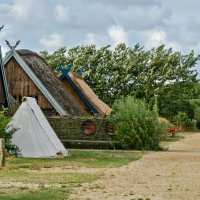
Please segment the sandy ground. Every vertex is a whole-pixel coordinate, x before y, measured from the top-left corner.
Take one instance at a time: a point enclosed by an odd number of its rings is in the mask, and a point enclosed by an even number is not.
[[[164,152],[151,152],[144,155],[143,158],[128,165],[118,168],[111,168],[101,171],[105,174],[101,179],[89,184],[84,184],[73,191],[70,197],[70,200],[180,200],[200,200],[200,133],[198,134],[191,135],[169,146],[169,150]]]

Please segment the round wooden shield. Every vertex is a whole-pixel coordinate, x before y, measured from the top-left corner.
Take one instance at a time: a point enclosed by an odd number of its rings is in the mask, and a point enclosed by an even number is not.
[[[93,135],[96,131],[96,126],[95,122],[94,122],[91,120],[87,120],[83,122],[81,126],[81,132],[88,136]]]

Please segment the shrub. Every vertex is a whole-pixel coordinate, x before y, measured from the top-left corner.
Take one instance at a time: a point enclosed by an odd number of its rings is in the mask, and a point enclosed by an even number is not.
[[[116,101],[113,106],[114,111],[111,117],[109,118],[112,123],[116,125],[116,132],[117,138],[123,148],[128,149],[138,149],[151,150],[155,150],[159,148],[159,140],[161,132],[158,122],[158,118],[157,109],[154,108],[153,111],[149,110],[147,106],[144,101],[135,99],[129,96],[128,97],[122,98]]]
[[[175,124],[182,129],[187,130],[193,130],[195,129],[195,125],[196,125],[193,120],[191,120],[185,112],[179,112],[176,116],[174,120]]]
[[[196,121],[196,126],[199,130],[200,128],[200,107],[196,107],[195,109],[195,113],[194,118]]]
[[[173,127],[175,126],[166,119],[161,117],[159,117],[158,120],[158,131],[159,135],[163,138],[160,139],[165,139],[167,134],[167,128]]]
[[[12,140],[12,136],[16,131],[17,129],[14,128],[8,125],[11,119],[8,115],[8,109],[3,108],[2,112],[1,110],[0,113],[0,138],[4,138],[5,140],[5,145],[6,151],[10,154],[17,155],[19,152],[19,150],[17,146],[12,144],[11,138]]]

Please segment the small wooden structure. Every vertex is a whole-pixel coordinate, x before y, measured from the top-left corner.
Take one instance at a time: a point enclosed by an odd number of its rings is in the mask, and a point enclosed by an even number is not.
[[[36,98],[37,101],[41,109],[42,109],[46,116],[52,116],[56,114],[66,116],[82,116],[86,115],[86,113],[79,103],[63,85],[48,66],[45,60],[36,53],[29,50],[16,50],[13,48],[11,48],[4,58],[3,61],[5,68],[9,91],[12,96],[17,102],[21,103],[21,101],[24,96]]]
[[[61,75],[60,73],[59,78],[62,82],[66,89],[68,89],[73,96],[78,101],[85,111],[91,114],[98,116],[110,115],[110,114],[112,111],[112,109],[106,104],[101,100],[99,98],[89,86],[83,79],[79,73],[75,73],[71,71],[72,65],[69,65],[67,69],[64,69],[60,64],[59,67],[60,72],[61,70]]]

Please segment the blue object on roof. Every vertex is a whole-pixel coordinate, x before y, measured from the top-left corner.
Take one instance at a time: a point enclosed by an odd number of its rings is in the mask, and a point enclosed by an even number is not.
[[[83,75],[81,74],[86,70],[81,66],[78,72],[79,75]]]
[[[60,65],[59,63],[58,68],[62,73],[62,74],[59,79],[62,80],[64,80],[66,78],[69,83],[74,89],[78,94],[80,97],[84,102],[90,110],[90,111],[96,115],[99,115],[99,113],[87,99],[81,91],[74,82],[68,74],[71,70],[72,68],[72,64],[68,65],[68,66],[65,70],[61,64]]]

